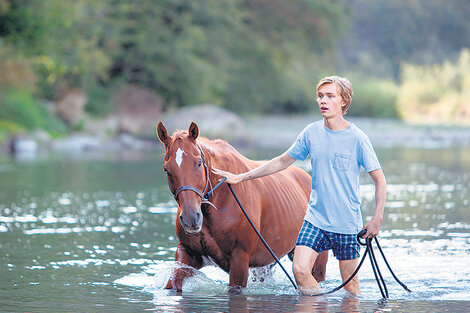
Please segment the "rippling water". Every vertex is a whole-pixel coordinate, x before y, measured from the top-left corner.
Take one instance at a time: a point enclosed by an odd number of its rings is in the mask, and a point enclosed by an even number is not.
[[[444,150],[402,149],[377,150],[388,181],[387,206],[379,240],[396,275],[414,292],[409,294],[396,284],[383,263],[379,262],[390,292],[390,300],[382,301],[368,259],[360,273],[362,296],[358,299],[350,299],[343,291],[321,298],[299,296],[277,265],[261,284],[253,274],[243,295],[228,295],[228,274],[215,267],[207,267],[185,282],[183,294],[162,290],[176,264],[173,260],[177,240],[174,230],[176,206],[168,190],[161,168],[161,152],[149,152],[69,156],[49,156],[27,161],[4,159],[0,161],[0,312],[17,311],[45,312],[56,311],[111,311],[130,312],[150,310],[170,312],[203,311],[235,312],[262,311],[300,312],[307,311],[398,311],[413,312],[470,311],[470,305],[470,165],[470,148]],[[367,175],[363,175],[361,192],[365,219],[373,214],[373,186]],[[331,256],[327,271],[327,280],[323,285],[324,290],[340,285],[338,262]],[[283,257],[284,267],[291,273],[291,262]],[[308,163],[299,163],[304,167],[308,170]]]

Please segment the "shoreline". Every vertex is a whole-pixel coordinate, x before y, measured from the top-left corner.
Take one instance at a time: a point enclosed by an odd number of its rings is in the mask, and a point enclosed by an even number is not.
[[[346,116],[347,120],[353,123],[368,135],[375,148],[392,148],[396,147],[428,149],[470,147],[470,126],[448,125],[423,125],[411,124],[400,120],[372,118],[362,118]],[[97,132],[88,132],[74,133],[62,138],[54,139],[40,131],[19,137],[14,141],[4,143],[0,150],[0,155],[21,154],[43,154],[59,152],[72,153],[78,153],[135,150],[158,150],[162,148],[161,144],[156,136],[152,139],[150,136],[140,137],[125,133],[107,137]],[[239,127],[222,126],[224,133],[210,133],[210,121],[196,121],[199,126],[201,135],[213,139],[220,138],[227,141],[238,149],[287,149],[295,140],[300,131],[308,124],[321,119],[321,116],[310,115],[290,116],[268,115],[270,116],[257,116],[240,119]],[[11,149],[16,153],[10,153]]]
[[[374,147],[381,148],[406,147],[426,148],[431,149],[437,148],[460,147],[470,147],[470,126],[446,125],[424,125],[412,124],[399,120],[391,119],[369,118],[363,118],[346,116],[346,120],[353,123],[368,135]],[[312,116],[281,117],[277,116],[259,117],[249,119],[247,123],[249,127],[251,138],[259,143],[259,147],[269,148],[284,147],[287,149],[294,141],[302,129],[310,123],[321,119],[321,116]],[[261,128],[255,128],[261,124]],[[278,132],[280,128],[283,132]]]

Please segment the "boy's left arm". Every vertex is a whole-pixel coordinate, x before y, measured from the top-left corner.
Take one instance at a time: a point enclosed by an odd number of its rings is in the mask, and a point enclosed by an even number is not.
[[[369,172],[369,174],[373,180],[375,185],[375,198],[376,206],[375,213],[372,219],[364,225],[363,229],[367,229],[367,231],[363,238],[372,238],[376,237],[379,233],[381,224],[383,219],[383,215],[386,195],[386,180],[382,170],[378,169],[373,171]]]

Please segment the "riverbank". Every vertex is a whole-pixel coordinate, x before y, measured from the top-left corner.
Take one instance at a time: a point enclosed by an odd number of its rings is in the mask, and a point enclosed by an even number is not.
[[[374,146],[380,148],[401,147],[434,148],[457,147],[466,147],[470,146],[470,127],[466,126],[446,125],[421,125],[408,123],[395,119],[362,118],[346,116],[347,120],[353,123],[365,132],[371,140]],[[321,116],[309,115],[311,116],[290,116],[286,117],[276,116],[255,117],[247,120],[247,124],[251,141],[253,144],[268,148],[272,147],[280,148],[285,147],[289,147],[298,134],[305,126],[314,121],[321,119]]]
[[[243,118],[219,110],[205,109],[206,114],[195,115],[189,111],[184,114],[171,114],[161,118],[171,134],[176,129],[186,129],[193,120],[199,125],[201,135],[210,138],[221,138],[226,140],[237,148],[285,149],[290,146],[298,134],[306,125],[322,117],[314,115],[280,116],[272,115]],[[112,118],[99,122],[95,121],[91,123],[81,132],[74,133],[62,138],[53,138],[46,133],[39,131],[19,136],[4,143],[0,151],[4,154],[34,154],[51,152],[84,153],[93,151],[150,150],[161,149],[161,145],[156,136],[153,127],[147,134],[139,135],[124,133],[113,134],[114,128]],[[407,147],[427,148],[466,147],[470,146],[470,127],[466,126],[426,125],[416,125],[393,119],[360,118],[347,116],[348,120],[355,124],[367,134],[376,148]]]

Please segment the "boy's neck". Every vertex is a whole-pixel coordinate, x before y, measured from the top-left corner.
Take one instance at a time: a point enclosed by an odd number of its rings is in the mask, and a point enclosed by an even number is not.
[[[329,118],[324,118],[324,125],[329,129],[334,131],[338,131],[343,130],[349,127],[350,123],[343,118],[343,115],[339,116],[337,116]]]

